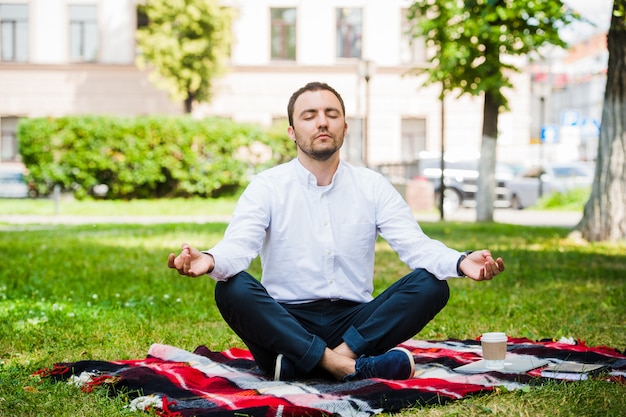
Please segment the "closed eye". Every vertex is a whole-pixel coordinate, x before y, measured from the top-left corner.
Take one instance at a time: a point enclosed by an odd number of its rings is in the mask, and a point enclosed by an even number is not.
[[[302,114],[302,119],[307,120],[311,120],[315,117],[316,113],[316,111],[310,110],[308,111],[304,111]]]

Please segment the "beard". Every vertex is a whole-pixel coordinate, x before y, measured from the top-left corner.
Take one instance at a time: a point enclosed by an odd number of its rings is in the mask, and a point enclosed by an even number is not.
[[[316,136],[322,133],[327,134],[329,138],[321,143],[315,140],[315,135],[309,140],[303,140],[302,136],[293,130],[296,138],[295,142],[297,146],[304,154],[313,159],[319,161],[325,161],[339,151],[343,143],[343,135],[340,137],[336,137],[328,131],[321,131],[316,133]]]

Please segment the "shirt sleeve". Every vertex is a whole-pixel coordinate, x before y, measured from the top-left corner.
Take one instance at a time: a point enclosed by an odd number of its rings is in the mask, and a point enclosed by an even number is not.
[[[204,252],[212,255],[215,260],[215,267],[208,275],[219,281],[224,281],[242,271],[246,270],[250,264],[258,255],[265,237],[270,220],[270,205],[269,199],[272,193],[262,179],[254,178],[239,199],[230,222],[221,241],[210,249]]]
[[[377,189],[375,193],[377,197],[377,226],[380,234],[398,254],[401,260],[412,269],[424,268],[441,280],[458,276],[456,268],[461,252],[450,248],[441,242],[427,236],[422,230],[406,202],[387,180],[382,177],[376,184]]]

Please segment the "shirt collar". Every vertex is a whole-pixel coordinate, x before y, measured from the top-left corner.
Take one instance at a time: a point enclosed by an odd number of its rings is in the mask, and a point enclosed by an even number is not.
[[[317,178],[301,164],[299,160],[295,157],[295,167],[296,173],[298,180],[304,187],[309,188],[317,187]],[[331,183],[327,189],[332,189],[338,177],[339,172],[344,169],[344,161],[340,160],[336,171],[333,176]]]

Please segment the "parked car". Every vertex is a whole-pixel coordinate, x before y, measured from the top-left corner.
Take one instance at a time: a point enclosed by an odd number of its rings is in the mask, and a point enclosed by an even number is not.
[[[479,166],[480,160],[475,158],[462,160],[445,160],[444,165],[444,213],[453,213],[461,207],[476,207],[475,195],[478,189]],[[435,206],[438,207],[441,190],[441,161],[439,157],[426,157],[413,162],[397,164],[391,164],[379,166],[379,170],[389,178],[391,182],[397,185],[418,178],[426,179],[431,183],[434,190],[434,196]],[[510,207],[509,195],[506,189],[506,182],[514,177],[514,171],[509,165],[502,163],[496,163],[496,199],[494,203],[495,207]]]
[[[0,167],[0,198],[25,198],[34,196],[34,189],[32,189],[26,181],[22,169],[19,167],[8,166],[10,167]]]
[[[590,187],[593,181],[594,172],[593,167],[588,164],[580,162],[567,163],[549,164],[543,166],[534,166],[527,169],[521,174],[513,178],[506,183],[506,187],[508,190],[511,208],[520,209],[532,206],[535,204],[540,196],[545,196],[557,192],[564,193],[577,188],[583,188]]]
[[[451,213],[462,207],[476,207],[476,193],[478,189],[479,165],[481,159],[469,159],[465,160],[444,161],[444,213]],[[515,176],[512,168],[505,163],[496,163],[496,187],[495,191],[496,197],[494,203],[494,207],[509,207],[508,193],[506,189],[506,182]],[[441,158],[424,158],[419,160],[420,175],[431,181],[434,187],[436,205],[440,201],[441,183]]]

